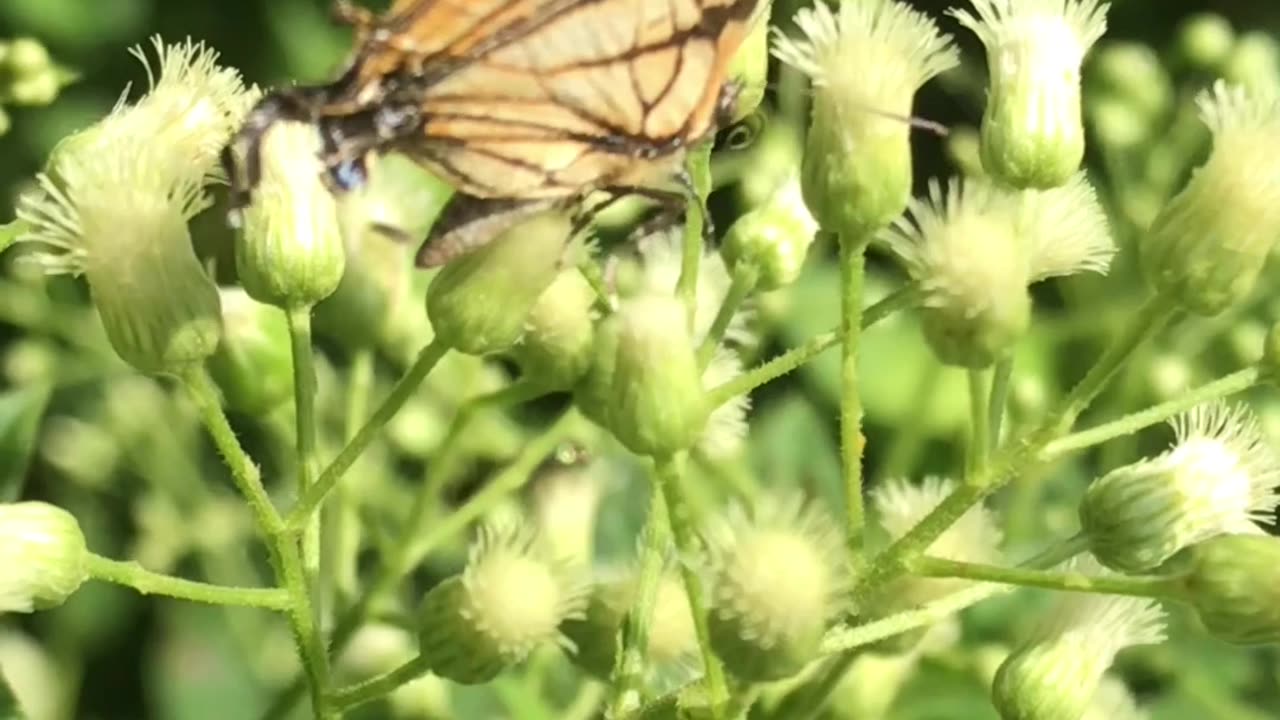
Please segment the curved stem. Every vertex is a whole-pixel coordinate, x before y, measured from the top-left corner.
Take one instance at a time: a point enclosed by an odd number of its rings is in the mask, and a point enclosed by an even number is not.
[[[911,563],[911,572],[925,577],[940,578],[957,578],[1070,592],[1115,594],[1162,599],[1173,599],[1178,596],[1175,577],[1158,575],[1140,576],[1113,575],[1107,576],[1089,576],[1079,573],[1005,567],[984,564],[963,562],[928,556],[922,556]]]
[[[419,655],[397,667],[384,673],[336,691],[331,696],[332,704],[343,711],[378,699],[390,694],[400,687],[417,679],[430,671],[429,663],[423,656]]]
[[[214,605],[249,607],[280,611],[289,610],[290,602],[288,594],[280,588],[246,588],[217,585],[189,580],[146,570],[135,562],[118,561],[91,553],[88,559],[87,569],[91,577],[99,580],[129,587],[144,595],[157,595]]]
[[[757,284],[758,274],[753,268],[746,268],[735,271],[732,277],[730,286],[707,333],[698,350],[699,367],[705,369],[712,359],[735,315]]]
[[[655,480],[661,489],[677,550],[677,558],[688,598],[703,662],[712,720],[721,720],[730,699],[723,669],[711,646],[707,605],[702,580],[693,564],[693,559],[699,556],[701,548],[683,494],[682,483],[684,456],[655,460]]]
[[[710,161],[712,146],[710,142],[704,142],[689,148],[686,166],[693,196],[689,200],[699,206],[687,208],[683,236],[681,272],[677,281],[676,294],[686,306],[690,327],[694,327],[694,319],[699,268],[703,249],[705,224],[709,222],[706,203],[711,187]]]
[[[846,514],[846,547],[852,568],[862,567],[864,540],[863,467],[862,461],[865,439],[862,434],[862,408],[859,381],[858,362],[863,316],[863,293],[865,278],[865,251],[870,238],[841,236],[839,240],[840,254],[842,353],[841,358],[840,429],[841,462]]]
[[[241,446],[222,409],[218,390],[203,367],[193,367],[181,377],[183,383],[195,405],[202,422],[231,473],[234,484],[247,501],[262,535],[269,539],[283,531],[284,524],[263,485],[258,467]]]
[[[413,364],[367,421],[300,499],[297,505],[287,516],[286,525],[290,531],[296,532],[304,528],[312,515],[331,489],[378,435],[383,428],[417,390],[421,383],[450,348],[442,341],[436,338],[422,350]]]
[[[289,597],[287,612],[291,629],[307,679],[315,715],[323,720],[333,717],[326,705],[324,694],[329,686],[328,661],[323,642],[318,632],[306,581],[300,549],[293,533],[288,532],[283,521],[272,505],[261,483],[258,468],[238,441],[220,404],[216,389],[203,368],[193,368],[182,377],[196,404],[201,417],[242,493],[248,501],[267,543],[272,566],[277,580]]]
[[[785,375],[797,369],[819,355],[840,343],[841,336],[837,330],[820,334],[747,372],[708,391],[709,401],[714,408]],[[919,296],[918,289],[913,285],[905,285],[867,308],[863,313],[861,326],[864,330],[899,311],[914,304]]]
[[[1258,367],[1249,367],[1182,394],[1173,399],[1118,419],[1061,438],[1048,443],[1042,452],[1043,457],[1052,458],[1097,445],[1112,439],[1137,432],[1193,408],[1198,405],[1245,391],[1258,383],[1260,376]]]

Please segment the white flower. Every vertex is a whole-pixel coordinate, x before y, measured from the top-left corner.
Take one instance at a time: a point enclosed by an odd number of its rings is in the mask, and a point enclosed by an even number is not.
[[[1171,421],[1177,438],[1172,448],[1161,455],[1113,471],[1090,485],[1080,506],[1081,522],[1094,554],[1107,566],[1130,572],[1144,571],[1158,565],[1183,548],[1222,533],[1261,533],[1255,522],[1264,521],[1280,499],[1280,459],[1263,435],[1256,421],[1246,407],[1214,403],[1197,407]]]
[[[711,411],[705,428],[696,446],[697,450],[707,457],[716,460],[729,459],[742,451],[749,430],[747,418],[751,403],[749,395],[737,395]],[[742,374],[741,360],[735,352],[720,347],[702,375],[703,387],[709,389],[718,387]]]
[[[1119,652],[1129,647],[1162,643],[1165,638],[1164,614],[1155,601],[1143,598],[1085,593],[1065,593],[1030,637],[1005,660],[996,675],[992,689],[993,701],[1004,718],[1081,718],[1090,707],[1103,677]],[[1068,570],[1094,576],[1105,573],[1090,557],[1068,565]]]

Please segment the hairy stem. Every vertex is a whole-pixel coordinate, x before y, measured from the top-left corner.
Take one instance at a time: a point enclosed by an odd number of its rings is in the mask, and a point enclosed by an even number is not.
[[[290,605],[289,595],[283,590],[278,588],[248,588],[223,586],[189,580],[146,570],[135,562],[118,561],[94,554],[90,554],[87,568],[90,575],[95,579],[129,587],[144,595],[158,595],[207,604],[258,608],[279,611],[289,610]]]

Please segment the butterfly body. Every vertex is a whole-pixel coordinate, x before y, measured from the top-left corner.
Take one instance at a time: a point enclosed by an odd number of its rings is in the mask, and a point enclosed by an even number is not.
[[[255,183],[257,145],[272,123],[281,119],[314,123],[323,139],[326,174],[335,191],[351,190],[363,182],[368,154],[395,151],[411,157],[454,186],[459,194],[439,222],[418,261],[435,265],[485,239],[472,229],[487,210],[525,212],[580,200],[590,191],[621,192],[659,188],[679,171],[685,148],[713,134],[733,97],[725,78],[729,61],[745,35],[760,0],[399,0],[381,17],[347,7],[341,15],[357,29],[357,45],[346,71],[330,85],[281,89],[264,98],[233,143],[229,158],[244,157],[242,169],[232,168],[233,203],[243,204]],[[486,233],[492,230],[494,218],[485,218]]]

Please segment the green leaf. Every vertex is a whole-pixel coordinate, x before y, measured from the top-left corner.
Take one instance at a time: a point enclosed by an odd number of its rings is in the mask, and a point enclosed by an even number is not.
[[[21,494],[29,461],[37,439],[39,425],[49,400],[49,388],[41,387],[14,390],[0,395],[0,502],[11,502],[17,499]]]
[[[6,224],[0,225],[0,252],[2,252],[15,242],[17,238],[25,232],[28,228],[28,224],[21,220],[15,220]]]
[[[18,702],[5,677],[2,671],[0,671],[0,720],[27,720],[27,717],[19,706]]]

